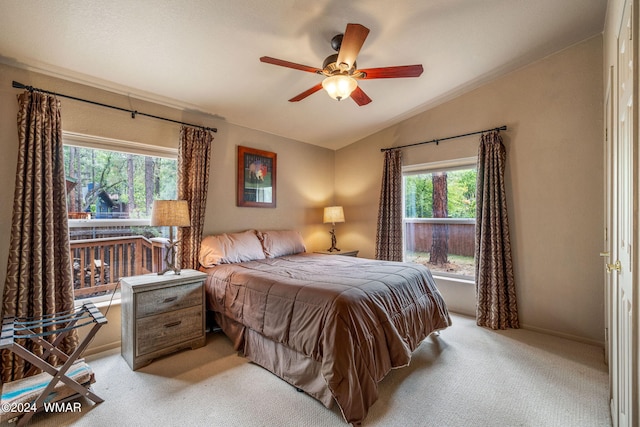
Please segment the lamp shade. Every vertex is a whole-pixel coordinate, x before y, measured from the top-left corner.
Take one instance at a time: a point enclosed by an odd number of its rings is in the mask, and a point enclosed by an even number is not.
[[[323,87],[331,97],[339,101],[348,98],[352,92],[356,89],[357,85],[356,80],[349,76],[340,74],[325,78],[322,83]]]
[[[324,218],[323,223],[340,223],[345,222],[344,212],[342,206],[333,206],[329,207],[324,207]]]
[[[190,226],[189,206],[186,200],[154,200],[152,208],[152,212],[150,224],[152,226],[171,226],[186,227]]]

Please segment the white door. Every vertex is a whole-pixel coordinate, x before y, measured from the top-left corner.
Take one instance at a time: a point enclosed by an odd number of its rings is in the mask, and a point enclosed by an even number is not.
[[[611,67],[608,78],[607,92],[605,100],[604,159],[604,168],[605,172],[604,181],[605,206],[604,213],[604,231],[603,236],[605,252],[601,253],[607,263],[617,259],[617,231],[616,227],[617,221],[613,221],[613,215],[616,210],[617,178],[617,163],[616,148],[613,143],[617,141],[614,134],[617,124],[617,120],[615,116],[615,68]],[[617,275],[613,275],[605,269],[604,274],[605,322],[605,362],[609,367],[609,385],[611,409],[611,414],[617,414],[618,395],[617,391],[618,385],[617,353],[611,344],[617,335],[617,308],[615,291],[617,287]],[[613,424],[617,427],[617,416],[612,418]]]
[[[617,88],[617,131],[613,139],[609,171],[612,175],[611,192],[611,252],[607,267],[611,276],[609,280],[611,300],[609,306],[611,325],[609,362],[612,369],[612,396],[611,407],[614,426],[624,427],[637,425],[637,397],[633,395],[637,384],[636,362],[637,356],[634,337],[637,333],[634,321],[634,289],[635,275],[633,257],[636,243],[634,225],[638,223],[634,213],[635,194],[637,190],[634,179],[637,170],[636,151],[637,137],[635,119],[634,78],[634,54],[631,0],[626,4],[618,35]]]

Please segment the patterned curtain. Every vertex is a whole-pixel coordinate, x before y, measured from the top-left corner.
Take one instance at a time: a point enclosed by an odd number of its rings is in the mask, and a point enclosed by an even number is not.
[[[25,92],[19,96],[18,128],[19,146],[8,263],[3,298],[3,316],[27,317],[36,319],[55,313],[73,310],[74,302],[66,203],[66,194],[61,127],[60,104],[56,98],[45,94]],[[23,378],[31,366],[24,360],[5,350],[2,354],[2,382]],[[68,354],[75,350],[78,342],[76,333],[70,333],[58,348]],[[36,355],[43,355],[43,349],[30,341],[24,345]],[[48,362],[54,366],[59,363],[56,357],[49,357]],[[52,342],[56,335],[49,335],[48,339]]]
[[[199,265],[198,259],[204,224],[206,203],[208,190],[210,160],[213,137],[208,130],[184,126],[181,129],[178,162],[178,199],[187,200],[189,205],[191,226],[179,229],[179,259],[181,259],[181,268],[197,269]]]
[[[376,259],[394,261],[403,261],[402,204],[402,154],[400,150],[386,150],[385,156],[380,199],[378,218],[376,241]]]
[[[504,145],[498,130],[482,135],[478,155],[477,188],[476,239],[475,252],[476,266],[477,324],[495,329],[519,328],[515,287],[512,262],[504,181],[504,173],[506,157]]]

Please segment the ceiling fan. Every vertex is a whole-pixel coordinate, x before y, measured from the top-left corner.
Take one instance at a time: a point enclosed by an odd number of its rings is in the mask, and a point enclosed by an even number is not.
[[[357,80],[388,78],[417,77],[421,75],[423,71],[422,64],[415,65],[397,66],[363,69],[357,69],[356,58],[370,30],[362,25],[349,23],[344,34],[338,34],[331,39],[331,47],[339,53],[328,56],[324,61],[322,69],[295,63],[266,56],[261,57],[260,61],[266,63],[318,74],[326,76],[324,80],[311,88],[290,99],[289,102],[297,102],[324,88],[331,97],[339,101],[350,96],[360,107],[372,101],[359,86]]]

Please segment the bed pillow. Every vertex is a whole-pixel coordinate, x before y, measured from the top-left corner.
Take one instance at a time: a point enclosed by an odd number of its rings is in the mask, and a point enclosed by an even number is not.
[[[292,230],[272,230],[270,231],[258,231],[258,236],[261,242],[266,258],[273,258],[305,252],[306,248],[302,237],[299,232]]]
[[[202,266],[206,268],[212,267],[220,264],[235,263],[256,260],[265,258],[261,243],[256,234],[256,230],[249,230],[244,232],[214,235],[207,236],[202,240],[199,257],[199,261]]]

